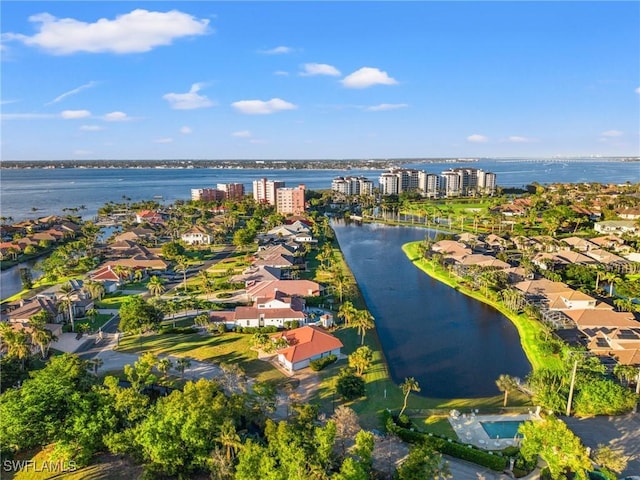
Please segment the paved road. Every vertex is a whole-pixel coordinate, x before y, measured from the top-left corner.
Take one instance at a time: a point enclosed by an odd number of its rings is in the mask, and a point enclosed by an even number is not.
[[[597,448],[598,444],[608,445],[615,449],[622,449],[630,459],[627,469],[623,472],[622,476],[633,475],[640,475],[640,414],[628,414],[623,416],[609,417],[577,418],[571,417],[563,419],[572,431],[581,438],[584,444],[593,449]]]

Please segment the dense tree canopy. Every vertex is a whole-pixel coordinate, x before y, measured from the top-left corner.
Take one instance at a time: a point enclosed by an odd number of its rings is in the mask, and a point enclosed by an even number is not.
[[[129,296],[122,304],[119,311],[120,319],[120,329],[125,332],[133,332],[138,333],[157,328],[164,315],[159,310],[139,296]]]

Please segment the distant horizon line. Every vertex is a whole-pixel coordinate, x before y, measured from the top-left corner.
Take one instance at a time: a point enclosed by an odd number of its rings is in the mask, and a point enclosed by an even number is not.
[[[221,159],[209,158],[146,158],[142,159],[130,158],[125,159],[113,158],[87,159],[27,159],[17,160],[5,159],[1,163],[10,163],[33,162],[41,163],[46,162],[75,162],[79,163],[86,162],[241,162],[270,163],[305,162],[347,162],[351,161],[364,162],[420,161],[462,161],[501,160],[592,160],[619,159],[640,160],[640,155],[555,155],[553,156],[480,156],[418,157],[354,158],[327,158],[295,159],[269,158],[271,159],[251,158],[232,159],[228,158]]]

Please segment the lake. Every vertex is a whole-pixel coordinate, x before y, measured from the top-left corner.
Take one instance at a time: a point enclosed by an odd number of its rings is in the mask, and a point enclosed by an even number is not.
[[[407,377],[415,377],[422,389],[420,395],[438,398],[466,398],[492,396],[500,393],[494,382],[502,373],[523,378],[532,369],[521,347],[518,332],[509,319],[491,307],[464,295],[430,277],[413,265],[400,248],[405,243],[424,239],[428,230],[420,228],[386,226],[377,224],[362,224],[334,221],[333,226],[342,251],[356,279],[370,311],[376,320],[376,326],[392,379],[399,384]]]

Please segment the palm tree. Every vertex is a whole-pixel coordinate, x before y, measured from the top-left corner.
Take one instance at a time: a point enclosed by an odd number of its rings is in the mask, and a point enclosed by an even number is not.
[[[373,357],[373,353],[371,349],[367,346],[360,347],[348,357],[349,366],[355,368],[357,375],[362,376],[365,370],[369,368],[371,365]]]
[[[184,374],[185,370],[191,366],[191,361],[190,359],[185,357],[180,357],[176,362],[176,364],[177,368],[181,375],[181,378],[184,378]]]
[[[235,455],[235,451],[241,447],[242,445],[240,437],[237,433],[235,425],[231,419],[226,418],[220,427],[219,434],[215,440],[222,445],[226,450],[226,459],[231,460]]]
[[[612,271],[609,271],[603,274],[602,274],[600,278],[602,282],[607,282],[609,285],[609,297],[613,296],[614,287],[622,278],[616,273]]]
[[[40,348],[43,361],[47,356],[50,344],[58,338],[53,335],[51,331],[45,328],[47,317],[46,312],[42,311],[31,317],[29,321],[29,325],[31,328],[30,336],[32,344],[40,346]]]
[[[188,257],[184,256],[180,256],[176,258],[176,268],[177,270],[182,272],[183,274],[183,283],[185,292],[187,292],[187,287],[186,274],[189,267],[189,261]]]
[[[72,293],[75,291],[69,281],[61,286],[59,291],[63,294],[63,299],[60,305],[60,307],[67,310],[68,312],[69,319],[71,323],[71,329],[73,333],[75,330],[74,303],[71,297]]]
[[[345,301],[340,307],[337,313],[339,317],[343,318],[346,325],[349,325],[353,320],[357,311],[351,301]]]
[[[168,377],[168,372],[173,366],[173,364],[169,358],[164,358],[160,360],[159,359],[157,366],[158,370],[162,373],[164,378]]]
[[[89,280],[83,283],[83,288],[90,296],[93,299],[101,300],[105,293],[105,289],[104,285],[100,282],[92,281]]]
[[[421,391],[419,384],[414,377],[407,377],[403,383],[400,386],[404,395],[404,401],[403,406],[399,414],[399,418],[406,409],[409,395],[412,391],[419,392]]]
[[[508,399],[508,396],[511,391],[516,389],[518,385],[516,378],[502,373],[496,381],[496,384],[499,390],[504,393],[504,397],[503,406],[506,407]]]
[[[144,276],[144,271],[141,269],[136,269],[134,273],[134,279],[136,282],[140,282]]]
[[[214,284],[209,277],[209,276],[206,270],[202,270],[198,275],[201,283],[201,287],[204,293],[209,294],[214,290]]]
[[[638,375],[638,369],[631,365],[616,364],[613,371],[614,375],[622,382],[624,382],[628,386]]]
[[[3,341],[6,345],[8,358],[14,357],[21,361],[21,369],[24,370],[26,359],[30,356],[31,352],[29,344],[29,335],[23,330],[18,330],[8,329],[7,331],[2,333]]]
[[[159,297],[165,290],[164,283],[163,279],[159,278],[159,277],[154,275],[150,279],[147,284],[147,288],[152,296]]]
[[[361,336],[361,345],[364,345],[366,330],[374,328],[374,319],[372,315],[366,310],[359,310],[355,315],[353,320],[353,324],[355,328],[357,328],[358,332]]]

